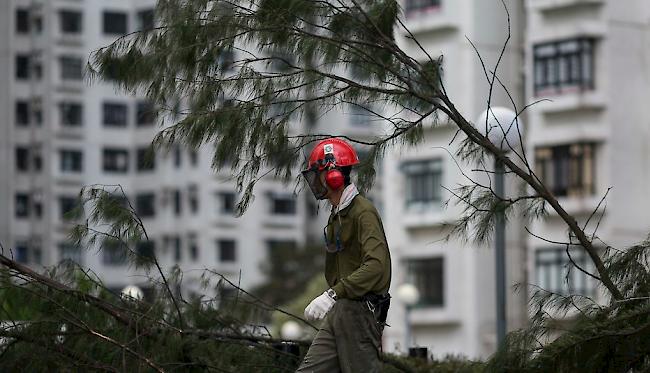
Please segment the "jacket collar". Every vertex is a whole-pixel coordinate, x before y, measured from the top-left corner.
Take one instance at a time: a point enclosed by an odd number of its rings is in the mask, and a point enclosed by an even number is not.
[[[339,210],[338,215],[342,216],[346,216],[351,210],[360,194],[359,194],[355,196],[350,204],[340,211]],[[332,206],[331,213],[331,215],[335,215],[335,208],[336,207]]]

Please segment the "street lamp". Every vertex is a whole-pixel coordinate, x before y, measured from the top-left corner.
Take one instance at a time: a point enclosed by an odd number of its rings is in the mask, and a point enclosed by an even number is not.
[[[410,334],[409,314],[412,306],[418,302],[420,298],[420,294],[418,289],[412,284],[408,283],[404,283],[398,287],[397,292],[397,297],[405,306],[404,318],[405,324],[405,348],[407,355],[409,352],[409,347],[411,338]]]
[[[493,143],[502,150],[507,152],[512,149],[516,149],[520,144],[520,136],[523,132],[523,124],[515,112],[507,108],[499,107],[491,107],[480,115],[476,123],[477,129]],[[506,294],[505,241],[505,221],[504,212],[499,210],[496,217],[495,234],[496,287],[496,322],[497,348],[504,342],[506,333]],[[495,180],[494,191],[498,197],[504,197],[504,174],[505,168],[503,162],[495,157],[494,176]]]
[[[301,337],[302,333],[302,328],[296,321],[290,320],[282,324],[280,331],[281,337],[285,340],[296,340]]]
[[[133,285],[128,285],[121,290],[121,295],[123,299],[139,300],[143,300],[144,295],[143,291],[137,286]]]

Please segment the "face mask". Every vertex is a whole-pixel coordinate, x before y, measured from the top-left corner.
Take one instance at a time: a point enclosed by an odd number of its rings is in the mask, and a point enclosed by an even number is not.
[[[315,166],[311,169],[303,171],[302,175],[309,186],[314,196],[318,200],[322,200],[326,199],[327,193],[327,189],[321,182],[320,178],[320,174]]]

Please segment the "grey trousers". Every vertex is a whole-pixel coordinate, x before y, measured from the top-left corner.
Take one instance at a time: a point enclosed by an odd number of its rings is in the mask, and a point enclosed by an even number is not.
[[[365,302],[345,299],[340,299],[334,305],[325,318],[297,372],[301,373],[340,372],[346,373],[373,372],[381,372],[380,354],[381,335],[384,328],[376,320],[374,315],[367,307]]]

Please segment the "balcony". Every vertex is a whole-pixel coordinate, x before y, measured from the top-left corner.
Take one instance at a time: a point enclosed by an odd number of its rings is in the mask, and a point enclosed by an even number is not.
[[[439,5],[434,5],[412,9],[407,8],[406,6],[404,24],[413,34],[436,33],[456,31],[460,26],[460,19],[458,7],[458,2],[452,1],[441,1]]]
[[[543,12],[552,11],[558,11],[565,10],[568,8],[574,8],[596,6],[600,6],[605,4],[605,0],[534,0],[530,2],[532,8],[534,8]]]
[[[541,102],[536,105],[536,109],[546,114],[552,114],[582,110],[604,110],[607,106],[607,101],[605,96],[602,91],[596,90],[591,90],[585,91],[578,88],[567,88],[560,91],[555,90],[551,93],[546,94],[542,91],[537,92],[536,99],[545,99],[546,101]]]
[[[452,310],[452,307],[447,306],[445,307],[429,307],[415,308],[410,311],[409,318],[409,323],[413,325],[461,325],[461,317],[459,313]]]

